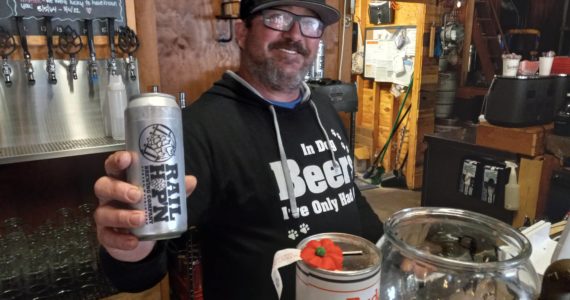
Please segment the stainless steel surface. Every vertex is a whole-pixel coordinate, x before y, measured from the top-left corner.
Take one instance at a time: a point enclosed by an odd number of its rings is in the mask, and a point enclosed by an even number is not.
[[[0,86],[0,164],[113,151],[124,148],[124,143],[105,137],[99,101],[101,97],[105,97],[108,79],[106,60],[98,60],[97,64],[100,71],[98,81],[92,84],[89,81],[87,61],[78,61],[77,68],[78,81],[73,79],[68,71],[69,60],[56,60],[56,75],[59,80],[57,84],[49,84],[46,69],[46,61],[33,60],[32,64],[35,70],[35,85],[28,85],[25,62],[21,61],[10,61],[12,68],[12,86],[8,87],[1,81]],[[123,76],[129,97],[139,93],[139,82],[125,78],[126,65],[121,58],[118,68]]]

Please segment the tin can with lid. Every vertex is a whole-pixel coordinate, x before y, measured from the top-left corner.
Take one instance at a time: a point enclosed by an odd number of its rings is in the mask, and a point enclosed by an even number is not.
[[[336,300],[359,299],[379,299],[380,273],[380,258],[379,249],[371,242],[363,238],[349,234],[339,233],[323,233],[308,237],[301,241],[297,247],[299,249],[303,249],[311,240],[330,239],[343,250],[343,266],[341,270],[327,270],[311,267],[301,260],[296,263],[296,300]]]
[[[125,112],[126,140],[126,148],[131,154],[133,158],[131,165],[127,171],[127,180],[131,183],[140,187],[144,194],[143,199],[132,208],[145,211],[145,224],[141,227],[133,229],[132,233],[142,240],[154,240],[169,239],[178,237],[187,230],[187,214],[185,181],[184,180],[185,171],[181,111],[177,104],[175,97],[160,93],[147,93],[131,97]]]

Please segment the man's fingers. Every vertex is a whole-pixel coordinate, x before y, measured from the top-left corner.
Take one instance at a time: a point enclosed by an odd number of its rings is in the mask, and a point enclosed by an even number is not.
[[[106,173],[110,176],[117,178],[123,178],[125,175],[125,171],[131,163],[132,158],[130,153],[126,151],[117,151],[109,156],[106,160],[104,165]]]
[[[104,176],[97,180],[94,186],[94,190],[95,194],[100,201],[100,204],[105,204],[112,200],[117,200],[122,202],[131,203],[137,203],[142,199],[143,195],[142,191],[134,185],[116,179],[108,176]]]
[[[139,242],[137,238],[133,235],[129,233],[118,231],[113,230],[115,229],[108,227],[103,228],[98,228],[97,232],[98,234],[98,239],[103,246],[108,249],[132,250],[136,248]]]
[[[197,180],[196,177],[189,175],[188,175],[186,176],[185,177],[186,195],[189,196],[194,190],[197,184]]]
[[[116,208],[109,205],[103,205],[105,206],[100,206],[95,210],[94,217],[96,224],[100,227],[123,228],[136,228],[144,225],[145,219],[145,215],[144,211],[137,210],[121,209]]]

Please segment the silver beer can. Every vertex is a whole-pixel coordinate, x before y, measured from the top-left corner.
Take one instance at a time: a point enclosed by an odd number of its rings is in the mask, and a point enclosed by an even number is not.
[[[175,97],[160,93],[147,93],[131,97],[125,112],[125,119],[126,149],[131,153],[133,160],[127,171],[127,180],[131,183],[140,187],[144,194],[143,200],[133,206],[134,209],[145,211],[145,224],[131,231],[141,240],[156,240],[169,239],[178,237],[187,230],[187,213],[185,185],[185,170],[181,110],[177,104]]]

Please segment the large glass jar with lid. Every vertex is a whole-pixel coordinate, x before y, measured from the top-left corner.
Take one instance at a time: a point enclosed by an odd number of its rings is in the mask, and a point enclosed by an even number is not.
[[[378,244],[382,257],[380,287],[381,294],[380,299],[386,300],[405,299],[465,299],[537,299],[539,292],[539,279],[530,261],[531,245],[524,235],[506,223],[482,214],[458,209],[421,207],[401,210],[390,217],[385,223],[385,234]]]

